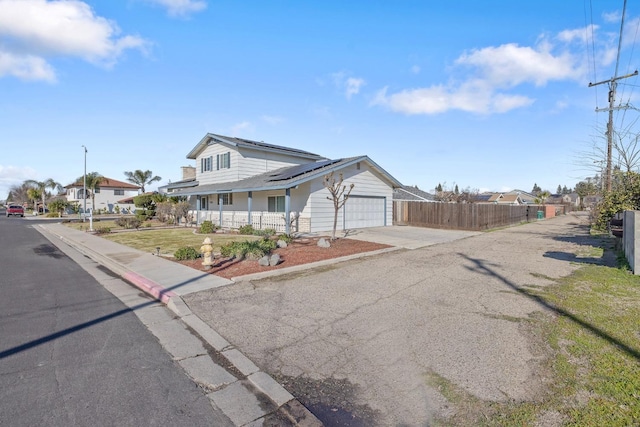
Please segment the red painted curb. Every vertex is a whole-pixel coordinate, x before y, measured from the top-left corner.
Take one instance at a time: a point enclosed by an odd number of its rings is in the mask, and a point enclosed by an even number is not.
[[[177,296],[177,294],[170,290],[167,290],[155,282],[134,272],[127,272],[123,277],[144,291],[148,293],[156,298],[165,304],[167,304],[171,298]]]

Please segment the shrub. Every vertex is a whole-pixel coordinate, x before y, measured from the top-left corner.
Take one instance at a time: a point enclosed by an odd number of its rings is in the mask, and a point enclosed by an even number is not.
[[[202,234],[210,234],[215,232],[215,231],[218,227],[214,225],[212,221],[206,220],[200,225],[200,230],[198,231]]]
[[[139,218],[127,217],[121,217],[115,220],[116,225],[117,225],[126,229],[131,229],[135,228],[135,229],[139,228],[142,222]]]
[[[176,260],[194,260],[200,257],[200,254],[195,248],[191,247],[180,247],[174,254],[174,256]]]
[[[56,213],[62,212],[66,209],[69,204],[66,200],[62,199],[55,199],[49,203],[48,207],[51,213],[58,214]]]
[[[138,220],[140,220],[141,223],[153,217],[153,213],[152,211],[144,210],[136,210],[135,215]]]
[[[243,258],[249,256],[259,258],[271,252],[277,246],[275,241],[267,239],[259,239],[261,240],[243,241],[238,241],[230,243],[221,247],[221,255],[225,257],[233,256],[237,258]]]
[[[240,227],[239,226],[238,232],[239,234],[244,235],[253,235],[255,231],[255,230],[251,224],[247,224]]]
[[[255,230],[253,234],[258,236],[269,237],[270,237],[276,234],[276,233],[275,229],[269,228],[262,230]]]
[[[95,230],[94,230],[96,234],[107,234],[111,232],[111,228],[109,227],[96,227]]]
[[[292,242],[294,239],[292,235],[288,234],[282,234],[278,236],[279,241],[280,240],[282,240],[288,244]]]
[[[275,235],[276,233],[275,229],[270,228],[262,230],[254,228],[251,224],[249,224],[239,227],[238,233],[242,235],[254,235],[258,236],[269,237]]]

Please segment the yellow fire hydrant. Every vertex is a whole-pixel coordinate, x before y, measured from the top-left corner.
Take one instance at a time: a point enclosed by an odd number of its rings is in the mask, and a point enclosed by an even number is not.
[[[203,244],[200,249],[203,255],[203,259],[202,264],[205,270],[211,269],[213,264],[213,250],[212,241],[210,237],[206,237],[203,242]]]

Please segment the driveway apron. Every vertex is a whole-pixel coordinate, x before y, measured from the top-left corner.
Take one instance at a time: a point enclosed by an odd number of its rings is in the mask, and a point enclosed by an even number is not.
[[[468,238],[412,250],[402,250],[297,273],[255,281],[242,281],[234,285],[188,295],[184,299],[194,312],[263,369],[291,387],[293,394],[315,389],[319,396],[306,395],[308,404],[326,404],[349,413],[371,425],[427,425],[434,415],[446,415],[450,405],[430,382],[434,376],[448,381],[480,399],[496,401],[533,399],[544,387],[544,347],[531,339],[527,320],[547,309],[524,293],[524,289],[554,284],[553,279],[568,275],[578,267],[575,256],[590,239],[586,216],[569,215],[478,235]]]

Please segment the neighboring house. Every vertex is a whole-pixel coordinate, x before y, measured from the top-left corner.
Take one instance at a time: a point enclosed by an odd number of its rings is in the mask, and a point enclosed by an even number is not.
[[[367,156],[362,156],[331,160],[316,154],[297,149],[209,133],[188,153],[187,158],[196,161],[195,181],[188,178],[162,187],[169,195],[188,196],[194,210],[193,216],[198,224],[205,220],[209,220],[225,228],[237,228],[248,223],[259,229],[271,228],[286,232],[315,232],[328,231],[333,228],[334,209],[330,194],[323,184],[323,177],[332,172],[337,181],[342,174],[346,187],[355,184],[350,196],[338,216],[338,229],[347,229],[391,225],[393,189],[402,186],[399,182]]]
[[[436,201],[434,195],[419,189],[417,186],[403,186],[393,189],[393,201],[409,201],[432,202]]]
[[[105,177],[100,180],[100,185],[95,188],[95,199],[92,201],[92,194],[90,189],[86,188],[86,204],[87,210],[92,209],[95,201],[95,209],[112,213],[117,208],[122,212],[132,212],[136,209],[133,203],[133,197],[137,195],[140,188],[134,184],[128,183]],[[68,202],[79,206],[80,212],[83,212],[84,206],[84,183],[82,177],[79,180],[64,187],[66,190],[66,198]]]
[[[196,180],[196,168],[192,166],[182,166],[182,178],[180,181],[170,182],[167,185],[158,187],[158,192],[165,194],[169,194],[179,189],[194,187],[198,184]]]
[[[519,194],[497,193],[493,193],[488,199],[485,203],[499,204],[510,205],[519,205],[524,204]]]
[[[519,196],[519,198],[522,204],[536,204],[536,197],[535,195],[521,190],[516,189],[505,193],[503,194],[508,195],[515,195]]]
[[[546,202],[550,204],[562,204],[569,205],[577,207],[580,205],[580,197],[575,193],[571,193],[569,194],[556,194],[550,195]]]
[[[476,195],[475,200],[476,203],[488,203],[489,199],[494,195],[491,193],[483,193]]]

